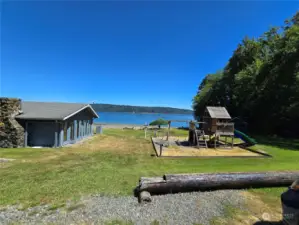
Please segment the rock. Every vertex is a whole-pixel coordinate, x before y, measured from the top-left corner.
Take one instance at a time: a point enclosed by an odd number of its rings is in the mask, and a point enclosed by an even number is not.
[[[0,148],[8,148],[23,147],[24,145],[24,129],[22,125],[15,119],[15,116],[20,114],[21,110],[21,101],[20,99],[10,98],[2,98],[4,97],[0,98]]]

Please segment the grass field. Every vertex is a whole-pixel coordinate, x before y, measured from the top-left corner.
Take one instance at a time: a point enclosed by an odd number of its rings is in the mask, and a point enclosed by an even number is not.
[[[68,199],[76,200],[83,195],[95,193],[101,193],[105,195],[131,195],[141,176],[159,176],[165,173],[216,172],[249,171],[263,171],[294,170],[298,169],[299,161],[299,149],[295,140],[289,143],[285,140],[279,139],[279,145],[273,144],[264,138],[263,143],[253,147],[265,151],[271,154],[274,158],[256,158],[252,159],[224,158],[207,159],[191,158],[170,159],[153,157],[154,151],[149,138],[144,139],[144,131],[112,129],[105,129],[104,134],[96,136],[82,144],[56,149],[34,149],[30,148],[8,149],[0,149],[0,158],[12,158],[17,160],[6,163],[1,163],[0,174],[0,205],[21,204],[25,207],[49,202],[53,207],[61,205]],[[279,188],[267,189],[252,190],[252,192],[263,197],[268,201],[276,201],[283,189]],[[179,130],[172,130],[172,135],[187,135],[187,131]]]

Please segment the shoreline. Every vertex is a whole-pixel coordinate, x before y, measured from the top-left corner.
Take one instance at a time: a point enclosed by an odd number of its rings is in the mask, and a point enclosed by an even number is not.
[[[97,111],[97,113],[123,113],[138,114],[160,114],[175,115],[193,115],[193,113],[171,113],[163,112],[165,113],[150,112],[116,112],[110,111],[112,112],[108,111]]]
[[[137,124],[127,124],[111,123],[106,123],[94,122],[93,125],[96,126],[102,126],[104,128],[112,128],[116,129],[131,128],[139,129],[145,127],[145,125]],[[171,128],[179,128],[176,126],[171,126]],[[157,127],[155,126],[147,126],[150,127]],[[160,128],[167,128],[167,126],[163,127]]]
[[[146,125],[136,124],[127,124],[111,123],[106,123],[94,122],[94,125],[97,126],[102,126],[104,128],[115,128],[119,129],[128,128],[139,127],[137,128],[143,127]]]

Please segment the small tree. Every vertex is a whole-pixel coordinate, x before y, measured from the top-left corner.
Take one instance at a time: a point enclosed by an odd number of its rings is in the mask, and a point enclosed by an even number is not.
[[[162,125],[167,125],[168,123],[169,122],[165,120],[160,118],[161,119],[158,119],[154,121],[153,121],[148,125],[152,125],[150,126],[154,125],[158,125],[159,129],[160,129]]]

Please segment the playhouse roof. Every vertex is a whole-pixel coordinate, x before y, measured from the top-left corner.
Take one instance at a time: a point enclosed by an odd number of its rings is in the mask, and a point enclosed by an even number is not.
[[[206,109],[209,114],[211,118],[224,119],[231,119],[231,118],[225,107],[213,107],[210,106],[206,107]]]

